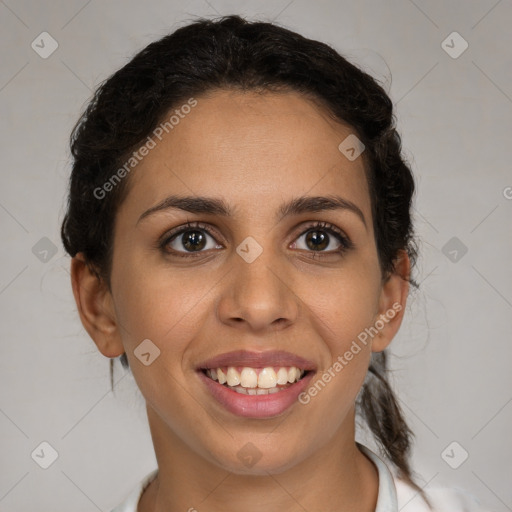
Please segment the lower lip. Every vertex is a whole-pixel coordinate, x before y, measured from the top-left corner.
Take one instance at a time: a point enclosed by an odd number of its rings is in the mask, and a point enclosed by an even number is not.
[[[265,395],[247,395],[236,392],[206,376],[202,371],[198,371],[199,376],[205,384],[207,388],[214,398],[230,412],[236,415],[251,418],[266,418],[276,416],[282,413],[298,401],[298,397],[307,387],[314,373],[310,372],[299,381],[279,392]]]

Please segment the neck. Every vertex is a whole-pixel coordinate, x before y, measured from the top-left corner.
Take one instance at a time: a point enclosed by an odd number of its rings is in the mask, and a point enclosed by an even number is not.
[[[373,512],[377,503],[378,491],[378,475],[376,467],[357,447],[354,440],[354,412],[349,416],[336,434],[319,450],[292,467],[279,472],[266,471],[259,475],[242,475],[227,471],[203,457],[181,441],[162,421],[152,409],[148,407],[148,418],[159,469],[157,476],[142,495],[137,512],[155,512],[194,511],[205,512],[222,510],[226,512],[260,512],[265,509],[298,512],[306,510],[321,510],[325,512]]]

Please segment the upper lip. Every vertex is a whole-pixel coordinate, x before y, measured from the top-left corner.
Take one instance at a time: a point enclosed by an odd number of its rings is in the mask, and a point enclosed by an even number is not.
[[[271,367],[287,367],[292,366],[306,370],[315,370],[316,366],[313,362],[292,353],[280,350],[276,351],[271,351],[259,352],[243,350],[239,350],[221,354],[202,362],[196,367],[199,369],[207,369],[233,366],[234,367],[240,366],[256,368]]]

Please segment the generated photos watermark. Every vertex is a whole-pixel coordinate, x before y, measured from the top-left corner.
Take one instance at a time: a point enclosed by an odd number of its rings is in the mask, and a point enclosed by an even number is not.
[[[398,312],[402,310],[402,305],[396,301],[385,313],[380,315],[379,319],[375,322],[373,326],[366,328],[357,335],[357,340],[353,340],[350,347],[343,355],[339,355],[333,364],[320,375],[314,383],[310,385],[308,389],[299,394],[298,401],[304,405],[308,404],[311,400],[311,398],[316,396],[331,380],[337,376],[362,349],[361,345],[366,346],[369,340],[378,334],[390,320],[394,318]]]

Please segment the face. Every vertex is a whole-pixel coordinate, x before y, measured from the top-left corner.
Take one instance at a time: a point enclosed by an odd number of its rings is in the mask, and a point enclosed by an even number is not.
[[[404,304],[405,287],[394,280],[383,283],[375,245],[369,192],[362,157],[350,161],[337,147],[354,130],[334,121],[316,105],[295,93],[266,93],[218,91],[197,99],[197,105],[168,132],[131,172],[128,195],[116,214],[111,291],[106,300],[111,322],[107,334],[94,331],[94,338],[103,353],[113,356],[126,351],[131,370],[151,412],[152,427],[182,449],[232,472],[283,471],[333,443],[352,437],[354,401],[367,373],[371,351],[383,349],[399,327],[398,314],[381,329],[382,336],[359,344],[357,354],[353,343],[398,301]],[[149,211],[170,196],[201,198],[219,202],[215,209],[197,201],[172,207]],[[218,382],[226,372],[231,386],[273,388],[273,393],[254,395],[236,392]],[[346,206],[325,208],[325,202],[312,208],[311,197],[341,198]],[[250,469],[244,460],[244,450],[256,450],[262,459]],[[275,378],[297,380],[291,367],[307,370],[296,384],[277,384]],[[146,357],[147,366],[136,356],[144,339]],[[331,374],[312,393],[308,392],[326,372]]]

